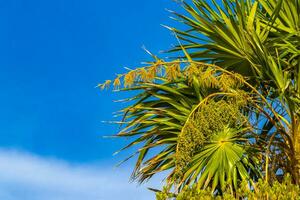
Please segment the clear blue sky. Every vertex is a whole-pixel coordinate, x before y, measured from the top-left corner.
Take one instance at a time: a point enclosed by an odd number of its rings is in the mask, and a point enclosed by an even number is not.
[[[165,8],[178,10],[179,6],[171,0],[133,0],[129,1],[119,0],[9,0],[0,2],[0,156],[0,199],[11,200],[79,200],[86,199],[109,200],[120,199],[120,193],[123,200],[146,200],[154,198],[152,193],[147,193],[145,188],[137,188],[128,184],[128,178],[130,174],[130,166],[112,171],[112,167],[126,155],[112,157],[113,152],[125,145],[126,141],[120,140],[105,139],[101,136],[115,134],[117,126],[100,123],[104,120],[112,120],[112,113],[123,106],[112,102],[115,99],[121,99],[122,95],[108,91],[101,92],[94,88],[98,83],[115,77],[116,73],[124,72],[123,66],[134,67],[151,58],[140,48],[144,45],[156,55],[161,50],[169,49],[176,41],[169,31],[159,24],[174,24]],[[117,186],[118,192],[114,192]]]
[[[129,1],[117,0],[80,0],[53,0],[49,1],[33,0],[11,0],[0,2],[0,106],[1,110],[0,115],[0,143],[2,147],[16,148],[44,156],[54,157],[74,162],[88,162],[101,160],[110,161],[113,153],[125,142],[105,139],[100,136],[114,134],[116,126],[102,124],[101,120],[110,120],[113,112],[122,106],[111,101],[122,97],[117,94],[112,94],[108,92],[100,92],[93,87],[102,81],[114,77],[116,73],[123,72],[125,66],[134,67],[143,61],[152,59],[140,48],[144,45],[154,53],[168,49],[175,40],[169,31],[164,28],[159,24],[174,24],[173,20],[168,18],[169,14],[165,9],[178,9],[178,5],[171,0],[157,0],[149,1],[133,0]]]

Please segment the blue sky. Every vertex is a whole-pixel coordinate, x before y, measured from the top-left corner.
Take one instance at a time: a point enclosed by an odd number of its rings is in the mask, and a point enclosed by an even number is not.
[[[114,165],[126,155],[125,153],[113,158],[112,153],[122,147],[125,141],[120,140],[104,139],[102,135],[110,135],[116,132],[116,126],[101,123],[102,120],[112,120],[112,112],[116,111],[123,106],[111,101],[122,98],[121,94],[112,93],[108,91],[101,92],[94,88],[98,83],[114,77],[116,73],[123,72],[125,66],[136,67],[143,61],[152,59],[140,48],[144,45],[151,51],[156,54],[161,50],[169,49],[176,41],[169,31],[159,24],[173,25],[175,22],[168,18],[170,14],[165,9],[178,10],[178,5],[171,0],[157,0],[149,1],[133,0],[129,1],[117,0],[112,1],[94,0],[53,0],[49,1],[29,0],[0,1],[0,106],[1,110],[0,115],[0,153],[0,197],[13,200],[22,199],[39,199],[43,200],[58,199],[76,199],[67,192],[63,192],[64,187],[78,191],[63,180],[69,178],[75,182],[88,183],[91,178],[90,188],[94,188],[105,183],[91,177],[103,177],[110,180],[112,185],[121,181],[124,187],[120,192],[130,187],[133,194],[140,194],[146,199],[152,199],[144,196],[145,190],[135,189],[136,185],[127,186],[128,178],[130,171],[130,164],[120,169],[121,176],[115,176],[116,171],[112,172]],[[23,168],[19,166],[26,166],[28,170],[18,176],[13,176]],[[78,199],[99,199],[96,194],[87,198],[83,196]],[[60,177],[57,182],[49,177],[52,172],[55,177]],[[111,189],[102,188],[101,193],[109,193]],[[101,196],[100,199],[113,199],[118,197]],[[54,196],[57,188],[61,188],[61,193]],[[7,173],[14,168],[16,173]],[[22,177],[24,173],[32,176]],[[47,186],[48,177],[51,184]],[[111,178],[108,174],[115,174]],[[47,195],[50,190],[52,196]],[[33,172],[36,168],[38,173]]]

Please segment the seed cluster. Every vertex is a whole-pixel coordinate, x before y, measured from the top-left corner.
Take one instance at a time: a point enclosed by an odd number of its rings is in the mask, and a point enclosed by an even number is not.
[[[192,115],[179,136],[178,141],[178,145],[176,155],[176,171],[175,173],[177,177],[181,177],[183,174],[185,169],[191,160],[194,154],[199,151],[205,142],[209,142],[213,136],[219,132],[223,131],[227,127],[241,127],[244,121],[244,118],[240,111],[240,106],[232,101],[226,100],[221,100],[217,101],[211,100],[199,107]]]

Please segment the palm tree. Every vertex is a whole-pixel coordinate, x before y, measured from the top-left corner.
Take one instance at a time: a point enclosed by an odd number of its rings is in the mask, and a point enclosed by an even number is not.
[[[194,60],[198,60],[215,63],[223,68],[240,74],[248,78],[248,82],[261,93],[270,105],[263,109],[258,113],[257,118],[265,121],[257,124],[257,126],[263,125],[258,133],[260,140],[267,144],[268,149],[265,150],[266,158],[266,177],[271,176],[276,176],[276,170],[292,173],[295,183],[299,183],[300,163],[300,146],[299,142],[300,136],[299,102],[300,92],[300,22],[299,18],[300,4],[300,0],[268,0],[246,1],[223,1],[222,7],[218,6],[214,0],[212,3],[216,9],[212,9],[209,4],[204,1],[193,1],[194,7],[184,3],[184,8],[189,13],[189,17],[174,13],[191,29],[185,32],[173,29],[185,43],[184,48],[190,50],[190,55]],[[203,39],[205,35],[205,42],[196,42]],[[270,165],[270,157],[274,164]],[[284,159],[284,162],[278,161]],[[268,168],[273,169],[270,172]],[[178,46],[175,50],[179,50]]]
[[[295,184],[300,184],[300,15],[300,0],[223,0],[221,6],[214,1],[193,0],[192,4],[182,3],[187,15],[172,13],[189,28],[182,30],[170,28],[183,43],[171,50],[182,52],[183,56],[173,61],[164,61],[154,56],[155,61],[145,66],[118,76],[114,81],[116,89],[124,80],[124,86],[121,91],[136,91],[134,97],[127,99],[132,104],[122,110],[124,127],[117,136],[135,138],[126,148],[137,146],[137,161],[132,177],[142,182],[163,171],[168,171],[167,183],[179,191],[186,185],[195,185],[199,188],[211,188],[213,192],[220,193],[228,188],[234,193],[243,181],[247,181],[254,186],[258,178],[264,178],[266,182],[280,181],[285,174],[290,173]],[[109,85],[110,81],[98,85],[104,88]]]

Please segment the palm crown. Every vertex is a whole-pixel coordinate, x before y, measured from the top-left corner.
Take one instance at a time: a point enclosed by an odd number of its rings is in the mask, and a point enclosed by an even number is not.
[[[118,76],[113,82],[116,88],[124,81],[123,91],[135,90],[137,95],[127,100],[133,103],[122,111],[124,127],[117,136],[135,138],[126,148],[138,145],[136,165],[132,176],[143,182],[159,172],[168,171],[167,184],[173,186],[179,191],[186,185],[194,184],[199,188],[209,188],[218,193],[229,187],[232,191],[236,191],[241,182],[246,181],[254,185],[258,178],[263,178],[268,182],[282,179],[283,174],[290,173],[294,183],[300,184],[300,41],[300,0],[223,0],[221,6],[214,1],[193,0],[192,4],[182,3],[187,15],[174,13],[179,21],[188,26],[187,31],[170,28],[183,43],[170,51],[181,51],[184,56],[173,61],[165,61],[157,58],[148,65]],[[101,87],[107,87],[111,81],[106,81]]]

